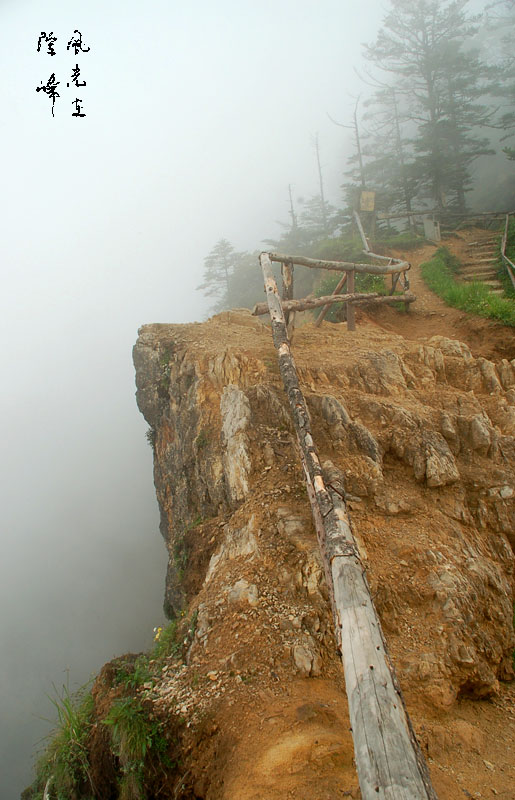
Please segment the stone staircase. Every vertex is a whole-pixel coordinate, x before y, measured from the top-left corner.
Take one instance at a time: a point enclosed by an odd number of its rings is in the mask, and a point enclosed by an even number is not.
[[[498,262],[500,247],[499,235],[488,231],[479,233],[476,231],[466,242],[466,255],[459,269],[458,280],[467,282],[478,281],[486,284],[492,293],[503,294],[503,287],[497,276]]]

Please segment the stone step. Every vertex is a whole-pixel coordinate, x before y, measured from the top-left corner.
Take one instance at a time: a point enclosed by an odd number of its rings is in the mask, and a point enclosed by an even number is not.
[[[475,259],[462,262],[464,266],[477,265],[484,265],[493,263],[497,261],[497,257],[490,257],[486,258],[475,258]]]
[[[504,291],[501,283],[497,281],[480,281],[483,283],[492,291],[497,290]]]
[[[480,255],[489,254],[493,254],[499,252],[500,248],[496,246],[492,246],[483,246],[471,247],[467,248],[467,255],[472,256],[476,254]]]
[[[465,275],[492,275],[497,277],[498,271],[494,265],[488,266],[472,266],[463,267],[459,270],[458,274]]]
[[[470,264],[465,264],[461,265],[459,272],[461,273],[484,272],[490,272],[494,273],[498,271],[495,263],[489,264]]]
[[[462,282],[479,282],[488,285],[498,286],[502,286],[497,276],[497,273],[462,273],[464,272],[458,274],[458,280]]]
[[[461,277],[462,281],[467,282],[475,282],[488,283],[492,282],[496,283],[498,282],[495,275],[465,275]]]
[[[494,278],[497,280],[497,269],[462,269],[459,274],[464,278],[467,278],[467,280],[484,280],[487,278]]]

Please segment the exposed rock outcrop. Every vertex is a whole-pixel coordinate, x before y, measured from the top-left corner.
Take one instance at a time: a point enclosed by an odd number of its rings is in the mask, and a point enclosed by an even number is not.
[[[294,354],[308,401],[316,442],[333,480],[342,487],[350,508],[359,545],[403,688],[422,706],[449,710],[458,698],[496,696],[500,681],[512,678],[513,623],[512,618],[515,512],[515,362],[475,359],[465,344],[442,337],[413,343],[368,325],[352,336],[339,325],[317,331],[310,326],[296,332]],[[325,583],[269,329],[245,312],[227,312],[199,326],[148,325],[142,328],[134,351],[138,404],[151,428],[156,490],[161,512],[161,528],[169,553],[165,607],[170,616],[196,613],[196,627],[187,649],[187,666],[169,676],[155,690],[158,703],[183,706],[193,732],[205,714],[228,721],[236,704],[277,707],[285,693],[296,696],[298,680],[315,702],[345,703]],[[205,777],[202,754],[190,775],[197,796],[209,798],[252,797],[243,793],[237,723],[219,736],[225,782],[216,786]],[[346,727],[345,711],[313,727],[313,743]],[[344,781],[355,792],[351,768],[327,767],[328,790]],[[280,781],[264,768],[266,797],[281,797]],[[304,766],[290,782],[291,791],[310,784]],[[211,676],[191,701],[192,674]],[[266,759],[264,740],[257,737],[254,769]],[[256,720],[245,719],[255,733]]]

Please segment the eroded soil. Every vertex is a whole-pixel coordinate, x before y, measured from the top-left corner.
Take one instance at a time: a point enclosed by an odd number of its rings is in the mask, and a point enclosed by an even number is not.
[[[315,437],[323,459],[329,459],[348,477],[349,507],[374,595],[411,716],[440,799],[515,797],[515,686],[506,658],[503,663],[495,632],[512,625],[494,606],[513,589],[513,556],[503,524],[494,516],[505,513],[498,491],[513,481],[513,467],[485,446],[455,447],[460,480],[430,487],[414,475],[411,463],[387,448],[388,402],[427,417],[459,406],[464,413],[487,413],[501,429],[515,394],[505,387],[499,393],[476,383],[461,387],[451,355],[446,363],[448,381],[437,383],[415,362],[418,345],[426,347],[433,336],[466,342],[473,356],[495,362],[515,358],[515,330],[449,308],[424,286],[417,266],[435,250],[428,246],[411,254],[411,287],[418,299],[407,315],[386,307],[374,312],[357,311],[357,333],[347,333],[345,324],[301,325],[293,336],[293,351],[314,419]],[[300,468],[288,419],[273,404],[283,391],[269,329],[245,312],[226,312],[201,325],[153,326],[148,336],[155,347],[172,342],[196,367],[200,416],[195,440],[204,483],[216,466],[215,440],[219,441],[221,387],[231,384],[245,390],[252,408],[252,430],[245,434],[252,464],[249,493],[231,509],[212,509],[189,531],[183,659],[170,657],[157,686],[147,691],[158,709],[183,716],[183,773],[174,796],[212,800],[331,800],[337,797],[359,797],[343,676],[332,633],[332,623]],[[354,422],[372,432],[382,448],[381,476],[374,482],[377,468],[335,433],[319,410],[321,397],[331,394],[345,404]],[[467,582],[468,571],[462,552],[468,549],[471,561],[495,564],[500,584],[486,589],[483,600],[452,583],[429,590],[430,577],[441,568]],[[361,365],[375,353],[387,351],[413,368],[413,379],[384,377],[385,385],[372,386]],[[163,423],[157,434],[156,453],[161,470],[176,433]],[[164,478],[157,492],[171,525],[174,519],[174,500]],[[345,372],[370,383],[364,394],[342,378]],[[464,621],[467,603],[482,620]],[[471,632],[477,621],[483,641],[478,645]],[[187,622],[195,611],[195,629],[188,633]],[[460,239],[452,239],[449,247],[459,253]],[[191,507],[192,520],[200,509]]]

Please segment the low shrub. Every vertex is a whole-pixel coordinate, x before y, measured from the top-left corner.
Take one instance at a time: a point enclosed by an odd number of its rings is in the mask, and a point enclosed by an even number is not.
[[[375,293],[386,294],[384,278],[376,275],[357,273],[355,277],[355,291],[362,293]],[[341,272],[329,275],[321,280],[315,290],[315,296],[320,297],[332,294],[339,281],[341,280]],[[332,322],[338,322],[345,319],[345,303],[334,303],[327,312],[325,319]],[[322,309],[318,308],[313,311],[315,318],[320,314]],[[346,293],[346,287],[343,287],[342,293]]]
[[[149,667],[148,658],[145,654],[141,654],[129,661],[127,657],[120,659],[115,668],[113,684],[116,686],[121,685],[127,690],[140,688],[145,683],[152,681],[153,675]]]
[[[125,696],[115,699],[103,723],[110,729],[112,748],[119,761],[121,774],[119,789],[119,800],[139,800],[145,796],[145,776],[150,767],[149,761],[153,760],[163,767],[174,767],[168,753],[169,746],[166,737],[163,723],[157,719],[150,708],[146,708],[139,698],[132,696]]]
[[[459,284],[455,281],[454,276],[459,263],[445,247],[440,247],[434,254],[431,260],[422,264],[421,269],[422,275],[427,285],[449,305],[480,316],[498,320],[507,325],[515,326],[515,302],[509,298],[501,297],[491,292],[486,284],[479,282]]]
[[[155,660],[164,658],[171,655],[176,656],[180,654],[181,648],[181,644],[179,640],[177,628],[178,624],[178,620],[172,620],[166,627],[159,629],[156,635],[154,646],[151,655],[151,659]]]
[[[379,234],[374,240],[370,248],[379,254],[389,254],[392,249],[405,251],[417,249],[427,244],[427,240],[422,236],[414,234],[408,231],[397,233],[386,232]]]

